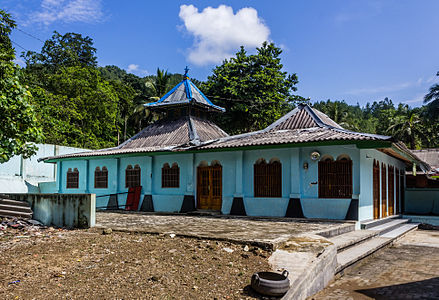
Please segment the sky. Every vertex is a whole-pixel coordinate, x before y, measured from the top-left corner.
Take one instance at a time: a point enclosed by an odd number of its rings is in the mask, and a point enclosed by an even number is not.
[[[40,51],[44,41],[50,38],[54,30],[62,33],[73,32],[92,37],[100,66],[115,65],[139,76],[154,74],[158,67],[172,73],[183,73],[186,65],[190,68],[189,76],[205,81],[215,66],[220,65],[224,59],[232,57],[243,44],[250,54],[266,40],[284,49],[281,57],[285,72],[297,74],[299,79],[297,94],[314,101],[327,100],[344,100],[348,103],[364,105],[368,102],[378,101],[388,97],[395,103],[405,103],[411,106],[420,106],[430,86],[439,82],[439,38],[438,0],[388,0],[384,1],[362,0],[324,0],[302,1],[297,0],[201,1],[81,0],[2,0],[0,7],[11,13],[19,28],[10,35],[18,52],[25,50]],[[17,63],[22,64],[22,60],[17,58]]]

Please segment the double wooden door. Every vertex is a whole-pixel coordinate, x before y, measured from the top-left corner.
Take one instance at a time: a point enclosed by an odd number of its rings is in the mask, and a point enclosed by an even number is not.
[[[216,165],[214,166],[199,166],[197,169],[197,209],[216,210],[221,210],[222,202],[222,165]]]
[[[375,219],[379,219],[380,217],[380,169],[379,162],[378,162],[374,160],[373,167],[373,218]]]

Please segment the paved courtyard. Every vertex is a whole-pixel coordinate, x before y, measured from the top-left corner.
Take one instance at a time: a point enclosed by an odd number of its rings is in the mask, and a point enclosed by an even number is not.
[[[307,221],[299,221],[292,219],[243,218],[176,215],[141,214],[105,212],[96,212],[96,219],[97,227],[107,227],[118,230],[151,233],[164,233],[195,237],[242,242],[258,243],[269,247],[305,233],[316,233],[351,225],[349,223],[337,222],[315,221],[311,222]]]
[[[379,252],[374,256],[366,260],[360,265],[350,270],[342,277],[331,284],[325,289],[311,299],[410,299],[439,299],[439,231],[431,231],[417,230],[408,234],[400,240],[393,246]]]

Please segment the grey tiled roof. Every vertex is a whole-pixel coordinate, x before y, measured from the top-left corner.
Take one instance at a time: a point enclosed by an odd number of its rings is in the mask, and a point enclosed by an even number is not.
[[[326,115],[306,105],[302,104],[263,130],[234,136],[226,137],[207,145],[201,145],[200,148],[204,149],[227,148],[251,146],[314,142],[349,140],[355,141],[362,140],[370,140],[393,141],[393,137],[363,133],[359,133],[343,129],[343,128],[332,120]]]
[[[431,149],[413,150],[412,151],[413,153],[421,159],[426,162],[432,167],[437,170],[438,173],[439,171],[439,148],[429,148]]]

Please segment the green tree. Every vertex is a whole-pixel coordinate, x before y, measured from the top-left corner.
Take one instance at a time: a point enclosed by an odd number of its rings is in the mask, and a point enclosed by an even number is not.
[[[227,113],[217,116],[217,124],[229,133],[238,133],[257,130],[265,127],[280,117],[291,108],[290,102],[296,98],[291,93],[297,90],[295,86],[298,82],[296,74],[288,74],[282,70],[283,66],[280,61],[282,50],[271,43],[264,42],[255,55],[248,55],[243,46],[230,60],[224,60],[223,64],[215,68],[205,84],[201,87],[205,94],[219,105],[226,109]]]
[[[118,118],[118,109],[125,110],[125,102],[133,101],[127,95],[128,91],[116,84],[111,84],[102,78],[101,74],[96,67],[95,49],[91,38],[74,33],[67,33],[63,35],[55,32],[51,39],[45,42],[40,52],[28,52],[23,56],[26,61],[25,75],[26,81],[34,95],[34,102],[37,109],[38,119],[46,133],[44,142],[64,145],[91,148],[99,148],[113,146],[118,142],[118,138],[122,124]]]
[[[429,92],[429,93],[425,95],[424,99],[424,103],[428,103],[428,106],[429,114],[435,118],[439,118],[439,83],[438,85],[437,83],[430,87]],[[439,72],[437,72],[436,76],[439,76]]]
[[[423,123],[421,117],[416,109],[411,109],[406,105],[400,104],[393,118],[390,118],[391,125],[388,127],[387,134],[391,135],[397,139],[404,142],[409,145],[410,149],[416,149],[416,146],[419,145],[422,138],[425,138],[424,133],[424,128]]]
[[[13,28],[16,26],[9,14],[0,9],[0,117],[0,163],[8,161],[14,155],[22,155],[27,158],[34,154],[37,149],[35,145],[28,142],[40,142],[42,135],[41,128],[39,128],[31,102],[32,96],[25,86],[23,86],[20,80],[20,69],[12,61],[15,57],[15,53],[9,36]]]
[[[27,65],[36,68],[49,68],[53,71],[61,67],[81,66],[84,67],[96,67],[97,65],[96,48],[93,47],[93,41],[89,36],[84,37],[80,34],[76,33],[66,33],[62,35],[55,31],[51,38],[45,42],[40,52],[28,51],[22,56],[25,60]]]
[[[34,86],[33,91],[35,102],[38,108],[39,120],[46,131],[45,142],[50,143],[95,149],[99,148],[115,146],[117,142],[117,115],[118,95],[111,84],[101,78],[98,70],[79,66],[61,68],[58,72],[48,75],[45,82],[45,87]]]

